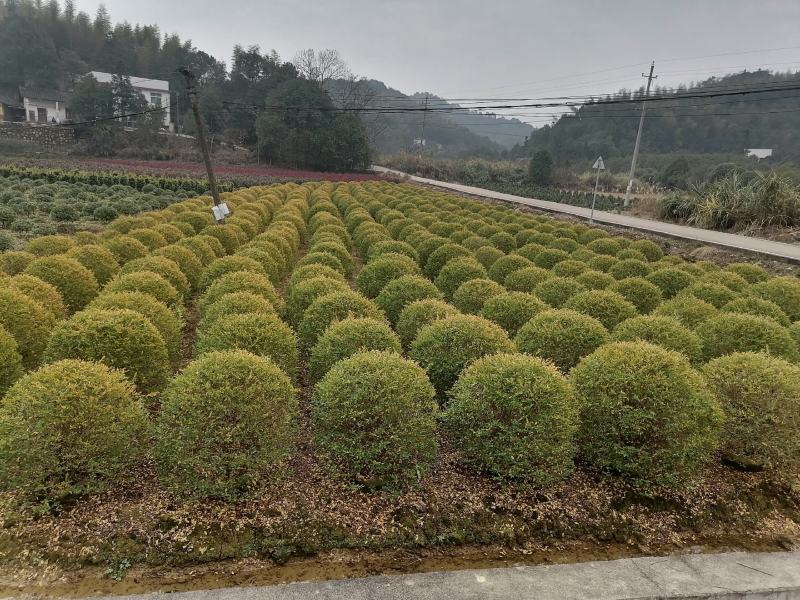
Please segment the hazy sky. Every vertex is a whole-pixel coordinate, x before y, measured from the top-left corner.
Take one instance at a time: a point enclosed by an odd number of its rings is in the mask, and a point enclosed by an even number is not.
[[[162,33],[176,33],[221,60],[229,61],[233,44],[256,45],[267,51],[273,48],[288,61],[299,48],[337,48],[356,74],[381,80],[404,92],[429,91],[445,97],[538,97],[603,93],[641,85],[640,73],[655,59],[659,84],[672,85],[717,74],[762,66],[784,70],[800,68],[800,0],[402,0],[253,1],[241,0],[105,0],[113,21],[160,25]],[[77,7],[93,15],[99,2],[78,0]],[[525,119],[540,125],[545,117]]]

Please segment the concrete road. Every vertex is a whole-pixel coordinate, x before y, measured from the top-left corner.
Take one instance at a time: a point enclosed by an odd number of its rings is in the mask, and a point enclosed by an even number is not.
[[[707,244],[755,253],[769,257],[794,262],[800,262],[800,245],[791,244],[668,223],[596,210],[594,214],[594,221],[598,223],[630,228],[677,238],[692,240]],[[559,203],[528,198],[480,188],[408,175],[399,171],[377,166],[371,168],[377,172],[408,177],[411,181],[478,196],[529,206],[546,211],[567,214],[589,220],[591,209]]]
[[[265,587],[237,588],[168,594],[169,600],[305,600],[315,598],[323,600],[572,600],[595,599],[599,600],[692,598],[800,600],[800,552],[773,553],[735,553],[642,558],[560,565],[443,572],[322,582],[297,583]],[[121,600],[167,600],[167,594],[154,593],[145,595],[117,597]]]

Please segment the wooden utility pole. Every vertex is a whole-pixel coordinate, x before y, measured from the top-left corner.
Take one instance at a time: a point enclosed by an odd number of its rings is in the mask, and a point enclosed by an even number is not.
[[[200,116],[197,99],[194,74],[186,67],[180,67],[179,72],[186,78],[187,88],[187,94],[190,100],[191,105],[196,125],[198,143],[204,160],[213,201],[215,207],[222,204],[219,195],[210,155],[206,139],[205,128]]]
[[[644,98],[642,104],[640,120],[632,160],[629,179],[624,200],[624,206],[629,208],[630,204],[632,188],[639,151],[646,109],[647,96],[648,98],[652,81],[658,77],[653,75],[654,67],[653,61],[650,68],[649,75],[642,73],[642,77],[646,77],[648,79]]]
[[[421,130],[420,145],[420,149],[419,156],[422,157],[425,147],[425,131],[428,102],[429,97],[426,93],[423,112]]]

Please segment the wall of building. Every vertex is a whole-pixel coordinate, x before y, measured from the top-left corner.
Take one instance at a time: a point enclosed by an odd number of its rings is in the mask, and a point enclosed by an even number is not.
[[[66,120],[66,103],[56,101],[24,98],[24,104],[26,121],[31,122],[38,122],[38,109],[44,109],[47,113],[46,122],[50,122],[54,117],[58,123],[62,122]]]
[[[38,145],[47,148],[57,148],[71,145],[76,143],[76,137],[75,132],[72,128],[50,125],[46,125],[12,122],[0,122],[0,139],[9,139],[16,140]]]

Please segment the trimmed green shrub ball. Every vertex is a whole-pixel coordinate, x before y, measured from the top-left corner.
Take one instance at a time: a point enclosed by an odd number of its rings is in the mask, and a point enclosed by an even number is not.
[[[796,344],[788,330],[769,318],[749,314],[733,313],[721,313],[708,319],[698,326],[696,330],[703,344],[703,353],[706,361],[717,357],[736,352],[756,352],[763,351],[796,363],[800,357]]]
[[[460,314],[458,309],[452,305],[438,299],[422,299],[409,304],[400,312],[395,328],[400,338],[404,348],[408,348],[414,340],[421,328],[437,320]]]
[[[604,346],[582,360],[570,375],[581,406],[581,428],[579,447],[583,458],[596,467],[626,476],[638,483],[651,483],[672,487],[683,487],[698,474],[716,449],[723,420],[723,412],[697,372],[693,370],[685,356],[645,342],[616,342]]]
[[[737,274],[752,284],[768,280],[770,276],[768,272],[760,266],[750,263],[731,263],[725,267],[726,270]]]
[[[510,274],[518,270],[528,267],[535,266],[531,261],[517,254],[503,256],[494,262],[488,272],[489,278],[501,284],[502,284]]]
[[[363,317],[384,320],[385,316],[382,310],[372,301],[363,295],[351,290],[333,292],[317,298],[306,310],[298,329],[300,340],[304,348],[309,350],[315,345],[317,340],[332,323],[350,317]]]
[[[739,294],[720,284],[701,282],[697,281],[680,292],[680,296],[691,296],[705,301],[711,304],[718,309],[729,302],[739,297]]]
[[[648,314],[654,310],[662,301],[662,294],[660,289],[654,284],[641,277],[630,277],[616,282],[607,288],[610,291],[615,292],[621,295],[635,306],[638,312],[644,314]]]
[[[672,317],[691,329],[694,329],[706,320],[718,314],[719,311],[712,305],[693,296],[679,296],[658,305],[652,313],[655,315]]]
[[[149,294],[159,301],[171,307],[179,306],[180,298],[178,292],[168,281],[161,276],[150,271],[134,272],[116,277],[107,284],[103,289],[103,293],[124,292],[131,291]]]
[[[24,273],[34,276],[56,287],[61,295],[70,312],[79,310],[86,306],[97,294],[99,286],[92,272],[76,260],[63,256],[49,256],[32,261],[25,269]]]
[[[722,312],[729,312],[750,314],[767,317],[771,318],[784,327],[789,327],[791,323],[787,315],[778,305],[771,301],[752,296],[747,296],[733,300],[722,307]]]
[[[356,284],[359,291],[369,298],[376,298],[388,283],[405,275],[421,275],[419,267],[414,260],[404,255],[389,253],[380,256],[366,264],[359,273],[356,279]]]
[[[433,282],[419,275],[404,275],[387,283],[375,299],[375,304],[382,309],[389,319],[390,323],[395,324],[404,307],[414,301],[428,298],[437,299],[442,299],[443,295]]]
[[[606,273],[592,269],[590,269],[574,277],[574,280],[582,285],[586,289],[591,290],[595,289],[596,290],[607,289],[617,281],[614,277]]]
[[[410,347],[409,356],[425,369],[439,396],[443,401],[447,392],[452,386],[464,368],[480,357],[501,352],[513,352],[517,349],[502,328],[485,318],[469,315],[457,315],[438,320],[421,328]]]
[[[459,257],[450,261],[443,266],[435,280],[435,284],[442,292],[447,300],[452,300],[453,295],[462,284],[473,279],[483,279],[487,277],[487,272],[479,262],[473,258],[469,257]]]
[[[585,356],[589,355],[610,339],[608,331],[597,319],[571,310],[560,309],[544,311],[534,316],[519,329],[514,339],[519,351],[546,359],[556,365],[562,372],[567,373]]]
[[[67,251],[67,256],[76,260],[91,271],[100,285],[104,285],[119,272],[120,266],[113,254],[109,249],[103,246],[95,244],[89,244],[75,247]]]
[[[148,319],[160,333],[165,345],[170,361],[174,365],[180,360],[181,333],[181,322],[173,311],[165,304],[157,300],[152,296],[146,293],[129,291],[125,292],[102,293],[89,304],[88,309],[127,309],[135,311]]]
[[[248,271],[234,271],[221,276],[204,292],[197,305],[198,312],[202,318],[207,308],[226,294],[237,292],[249,292],[265,298],[271,303],[277,313],[281,313],[284,308],[284,302],[267,277],[261,274]]]
[[[578,406],[572,387],[562,374],[549,363],[538,358],[520,354],[495,354],[477,360],[465,369],[450,392],[450,401],[443,416],[444,425],[467,464],[500,477],[524,480],[539,485],[546,485],[565,478],[572,471],[578,420]]]
[[[140,241],[128,235],[120,235],[107,240],[103,244],[114,256],[120,265],[137,258],[141,258],[149,254],[149,249]]]
[[[639,260],[633,259],[627,259],[623,260],[620,260],[609,268],[608,273],[618,280],[634,277],[645,277],[650,274],[650,268],[648,264]]]
[[[306,309],[318,298],[324,295],[337,291],[346,291],[350,289],[345,281],[335,280],[325,277],[313,277],[313,278],[299,281],[297,284],[289,289],[286,307],[286,319],[292,326],[297,327],[301,322]]]
[[[101,362],[111,367],[122,369],[139,390],[146,393],[159,390],[167,382],[169,361],[165,343],[157,328],[143,314],[127,309],[87,309],[58,324],[53,331],[43,357],[43,362],[54,362],[64,359],[76,359]]]
[[[327,462],[345,477],[367,488],[400,488],[417,482],[433,466],[437,453],[436,424],[438,409],[434,398],[435,392],[425,373],[418,365],[393,353],[373,351],[360,353],[336,363],[316,386],[312,403],[312,415],[316,445]]]
[[[600,254],[593,257],[587,263],[591,269],[597,270],[601,272],[608,272],[611,267],[618,262],[618,259],[613,256]]]
[[[25,247],[25,251],[29,252],[39,257],[43,257],[52,256],[65,253],[77,244],[75,240],[70,237],[62,235],[46,235],[34,239],[28,242]]]
[[[537,266],[529,266],[517,270],[510,273],[503,282],[505,287],[510,291],[529,292],[533,292],[538,285],[554,276],[552,272]]]
[[[133,467],[144,460],[149,446],[149,428],[147,415],[132,386],[120,372],[98,363],[75,360],[65,360],[44,367],[23,377],[8,392],[0,406],[0,484],[5,489],[18,490],[32,500],[57,502],[76,496],[108,489],[131,477]]]
[[[683,354],[693,363],[699,362],[702,357],[702,343],[698,335],[672,317],[648,315],[648,316],[634,317],[623,322],[615,329],[612,336],[614,341],[644,341]]]
[[[728,459],[743,466],[765,468],[790,476],[800,468],[800,368],[781,359],[765,353],[734,353],[711,361],[701,368],[707,383],[727,415],[722,434],[721,450]]]
[[[487,300],[506,292],[505,288],[501,285],[489,279],[481,278],[468,280],[460,286],[453,295],[452,301],[454,306],[462,312],[466,314],[479,314]]]
[[[562,307],[586,314],[598,320],[611,332],[618,324],[627,319],[638,316],[638,312],[635,305],[616,292],[605,290],[590,290],[576,295],[569,299]]]
[[[442,267],[451,260],[458,257],[472,257],[472,253],[461,245],[450,243],[445,243],[437,247],[432,251],[428,257],[424,267],[424,275],[431,279],[435,279]],[[422,253],[418,247],[421,257]]]
[[[304,266],[312,264],[319,264],[327,266],[342,273],[345,277],[348,273],[348,270],[337,256],[328,252],[322,252],[312,251],[305,255],[297,264],[297,266]]]
[[[312,382],[318,381],[339,361],[347,358],[359,352],[372,350],[392,352],[400,354],[402,349],[400,340],[386,322],[368,318],[348,318],[334,323],[318,338],[317,342],[311,350],[308,363],[309,377]]]
[[[203,317],[199,322],[197,327],[198,331],[205,331],[220,318],[232,314],[263,314],[276,315],[275,309],[269,301],[262,296],[249,292],[232,292],[222,296],[215,302],[207,306]]]
[[[22,357],[18,350],[17,342],[13,336],[0,324],[0,398],[4,395],[7,389],[23,374]]]
[[[694,283],[696,278],[692,275],[681,269],[670,267],[659,269],[651,273],[645,277],[646,279],[660,288],[664,299],[670,299],[676,296],[680,292]]]
[[[574,296],[586,291],[584,287],[574,279],[561,277],[552,277],[537,285],[533,290],[536,296],[549,305],[555,308],[559,308]]]
[[[0,286],[5,286],[19,291],[26,295],[38,303],[52,314],[58,320],[65,318],[67,314],[67,308],[58,289],[54,286],[32,275],[21,273],[5,280],[0,281]]]
[[[594,240],[586,244],[586,248],[598,254],[603,255],[615,256],[622,248],[619,242],[615,239],[607,237],[603,237]]]
[[[211,352],[229,350],[243,350],[258,356],[269,358],[294,379],[297,370],[298,354],[297,339],[293,330],[274,314],[266,313],[246,313],[221,316],[199,333],[194,349],[195,357]]]
[[[158,274],[170,283],[177,291],[181,297],[188,296],[191,290],[191,287],[188,280],[181,270],[177,263],[165,257],[151,255],[140,259],[135,259],[128,262],[122,267],[121,272],[123,274],[139,272],[150,272]]]
[[[176,242],[176,246],[185,248],[192,252],[195,256],[202,264],[203,266],[207,266],[217,258],[217,256],[207,242],[206,242],[198,236],[189,238],[185,238]]]
[[[533,262],[540,252],[542,252],[546,249],[543,245],[535,243],[527,243],[516,250],[513,254],[519,255]]]
[[[152,229],[147,228],[131,229],[127,234],[127,235],[140,241],[151,251],[164,246],[168,243],[164,237]]]
[[[18,351],[22,358],[23,367],[30,369],[36,366],[47,344],[48,339],[55,324],[55,318],[52,313],[39,303],[21,291],[11,288],[0,286],[0,326],[4,327],[12,336],[16,342]]]
[[[546,248],[537,254],[533,261],[536,266],[547,269],[551,269],[558,263],[569,259],[569,254],[565,251],[553,248]]]
[[[156,429],[158,438],[156,452],[160,476],[167,486],[189,496],[234,500],[249,496],[274,476],[281,463],[291,455],[295,446],[298,415],[297,395],[291,381],[281,369],[268,359],[239,350],[208,353],[189,364],[185,370],[174,378],[164,392]]]
[[[245,256],[235,255],[220,258],[211,263],[204,271],[200,279],[199,288],[204,291],[224,275],[235,272],[248,272],[263,276],[268,279],[268,274],[262,265],[253,259]]]
[[[506,232],[498,232],[488,237],[488,240],[497,248],[506,253],[513,251],[516,247],[516,240],[512,235]]]
[[[636,250],[644,254],[649,262],[655,262],[660,260],[664,257],[664,253],[660,246],[658,246],[655,242],[644,239],[632,241],[628,248],[631,249]]]
[[[699,282],[720,284],[737,293],[743,293],[747,291],[750,286],[747,280],[737,274],[726,271],[720,270],[704,274],[699,280]]]
[[[6,251],[0,253],[0,273],[4,273],[8,275],[14,275],[22,272],[32,261],[36,259],[36,255],[23,251]]]
[[[794,277],[785,276],[781,277],[776,277],[766,281],[756,284],[752,288],[753,292],[759,297],[773,302],[779,306],[789,317],[792,322],[800,320],[800,280]]]
[[[204,269],[204,266],[200,259],[189,249],[175,244],[171,244],[155,251],[154,256],[167,258],[175,263],[179,268],[187,280],[191,289],[197,288]]]
[[[483,306],[480,312],[480,316],[494,322],[505,330],[512,338],[523,325],[536,315],[549,309],[549,306],[534,295],[522,292],[506,292],[489,299]]]
[[[492,246],[484,246],[475,250],[474,257],[488,270],[497,260],[505,255],[504,253]]]
[[[345,282],[345,278],[341,273],[323,265],[307,265],[295,269],[292,273],[287,284],[287,289],[290,290],[300,282],[309,279],[323,277],[334,280]]]
[[[575,277],[588,270],[589,268],[585,262],[574,260],[570,258],[559,262],[552,267],[551,272],[553,275],[565,277]]]
[[[388,253],[395,253],[402,254],[407,256],[416,262],[419,262],[419,254],[410,243],[394,240],[385,240],[372,245],[369,250],[368,261]]]

